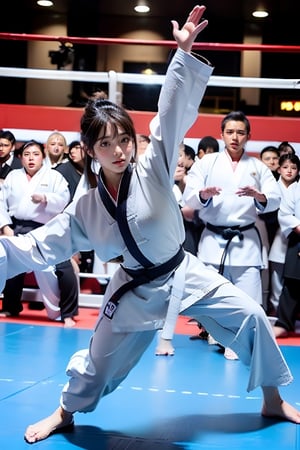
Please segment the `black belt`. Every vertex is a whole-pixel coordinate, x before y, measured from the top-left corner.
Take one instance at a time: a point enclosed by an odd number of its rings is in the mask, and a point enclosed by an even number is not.
[[[32,227],[34,229],[36,228],[44,225],[44,223],[40,223],[35,221],[29,220],[24,220],[18,219],[14,217],[11,217],[11,219],[13,223],[14,227],[15,226]]]
[[[224,227],[226,226],[215,226],[207,222],[206,228],[211,231],[222,236],[227,241],[222,255],[220,264],[219,269],[219,274],[223,274],[224,270],[225,260],[228,250],[229,245],[234,237],[238,236],[240,241],[244,239],[243,232],[247,230],[255,227],[255,223],[250,224],[242,227],[238,225],[236,226]]]
[[[239,236],[240,240],[244,239],[243,238],[243,232],[250,229],[255,227],[255,223],[252,223],[248,225],[242,226],[242,227],[238,225],[236,226],[216,226],[209,223],[207,223],[206,226],[207,229],[217,234],[222,235],[223,238],[227,240],[231,240],[235,236]]]
[[[185,252],[181,246],[179,252],[166,262],[159,265],[148,268],[136,269],[136,270],[125,268],[121,265],[122,269],[132,277],[134,278],[123,285],[113,293],[111,297],[107,303],[105,307],[104,314],[111,320],[120,300],[123,295],[130,290],[134,289],[136,287],[149,282],[176,269],[180,264],[183,260],[185,256]]]

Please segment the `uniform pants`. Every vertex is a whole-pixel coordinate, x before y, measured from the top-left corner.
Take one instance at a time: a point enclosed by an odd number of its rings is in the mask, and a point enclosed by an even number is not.
[[[53,320],[60,318],[63,320],[68,317],[73,317],[78,314],[78,301],[79,291],[78,280],[70,260],[58,264],[55,268],[50,268],[45,271],[35,272],[35,278],[40,289],[48,317]],[[6,281],[6,284],[3,293],[2,309],[8,312],[13,316],[17,316],[23,310],[22,301],[22,294],[24,285],[24,281],[26,273],[22,273]]]
[[[300,310],[300,280],[291,278],[285,277],[282,291],[280,297],[276,315],[278,319],[275,323],[276,326],[284,327],[287,331],[295,331],[295,323],[297,319],[298,314]]]
[[[272,329],[262,307],[238,288],[226,282],[187,308],[182,313],[193,318],[202,324],[223,346],[232,348],[238,355],[241,361],[249,367],[249,380],[247,388],[249,392],[259,386],[276,386],[288,384],[292,381],[292,377],[274,337]],[[68,382],[63,389],[61,397],[61,405],[67,412],[86,412],[94,410],[101,398],[114,390],[126,377],[132,368],[136,365],[156,334],[156,330],[124,332],[113,332],[111,320],[101,314],[91,340],[89,349],[79,351],[72,356],[67,367],[67,374],[70,378]]]
[[[233,284],[241,289],[249,296],[254,299],[257,303],[261,305],[263,304],[262,295],[262,287],[261,272],[258,267],[246,266],[226,266],[225,264],[223,276],[227,279]],[[209,267],[219,270],[217,266],[209,265]]]

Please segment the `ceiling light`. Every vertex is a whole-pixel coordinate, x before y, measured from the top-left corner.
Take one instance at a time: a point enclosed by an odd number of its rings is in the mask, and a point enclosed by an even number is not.
[[[268,17],[269,13],[265,10],[257,10],[252,13],[252,15],[256,18],[263,18]]]
[[[135,11],[139,13],[148,13],[150,10],[150,8],[145,1],[141,0],[139,0],[137,4],[134,8]]]
[[[49,7],[53,6],[53,1],[49,0],[38,0],[37,3],[39,6],[48,7]]]

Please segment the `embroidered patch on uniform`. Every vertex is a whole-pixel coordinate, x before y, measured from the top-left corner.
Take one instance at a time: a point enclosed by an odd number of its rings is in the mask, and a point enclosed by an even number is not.
[[[104,315],[109,318],[112,319],[113,316],[117,308],[117,305],[110,301],[109,301],[106,306],[104,311]]]

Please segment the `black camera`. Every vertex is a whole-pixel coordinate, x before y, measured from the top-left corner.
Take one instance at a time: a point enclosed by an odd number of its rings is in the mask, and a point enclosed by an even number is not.
[[[74,60],[74,49],[72,44],[61,44],[59,48],[59,50],[55,51],[50,50],[48,54],[48,55],[51,60],[51,64],[57,65],[57,69],[60,69],[68,65],[73,64]]]

